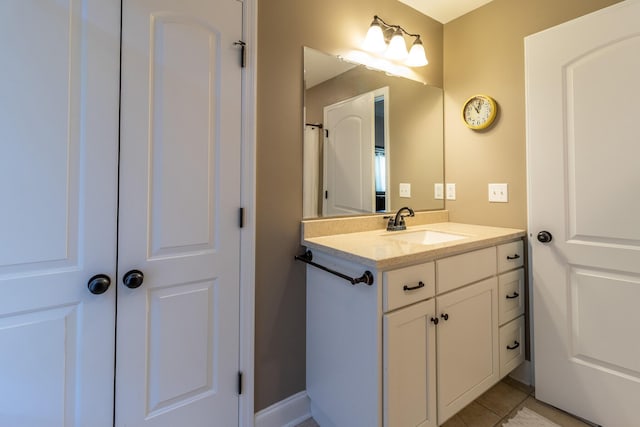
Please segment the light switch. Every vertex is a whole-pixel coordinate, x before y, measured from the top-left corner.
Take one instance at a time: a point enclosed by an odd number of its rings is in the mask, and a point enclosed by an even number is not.
[[[399,186],[399,197],[404,198],[410,198],[411,196],[411,184],[409,183],[400,183]]]
[[[508,183],[489,183],[488,186],[488,198],[489,202],[508,203]]]
[[[434,186],[434,199],[439,200],[443,200],[444,198],[444,187],[443,183],[435,183]]]
[[[456,200],[456,184],[454,183],[446,183],[446,199],[449,200]]]

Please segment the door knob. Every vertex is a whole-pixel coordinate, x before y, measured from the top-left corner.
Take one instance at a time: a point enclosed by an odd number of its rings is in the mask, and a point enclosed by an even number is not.
[[[97,295],[102,294],[107,291],[110,285],[110,277],[104,274],[98,274],[90,278],[87,286],[90,292]]]
[[[548,243],[552,241],[552,235],[550,232],[546,231],[542,231],[537,234],[537,240],[542,243]]]
[[[138,270],[131,270],[124,275],[123,280],[124,285],[131,289],[134,289],[139,287],[143,284],[144,276],[142,272]]]

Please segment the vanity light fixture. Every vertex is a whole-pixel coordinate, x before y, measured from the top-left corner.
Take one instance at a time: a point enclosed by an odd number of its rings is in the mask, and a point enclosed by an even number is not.
[[[428,64],[423,44],[419,34],[414,34],[410,33],[398,25],[387,24],[383,19],[375,15],[363,43],[363,49],[375,53],[383,55],[387,58],[394,61],[401,62],[408,66],[415,67],[424,66]],[[410,50],[408,52],[404,39],[404,35],[415,38]]]

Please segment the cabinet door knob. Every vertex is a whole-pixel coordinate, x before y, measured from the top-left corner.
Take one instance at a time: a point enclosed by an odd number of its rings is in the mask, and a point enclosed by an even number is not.
[[[507,294],[506,299],[514,299],[519,297],[519,293],[518,292],[514,292],[513,295],[508,295]]]
[[[404,285],[403,290],[405,291],[409,291],[419,289],[425,287],[425,285],[421,280],[416,286],[412,286]]]
[[[142,285],[144,278],[144,276],[142,272],[138,270],[131,270],[124,275],[123,280],[124,285],[131,289],[135,289]]]
[[[514,341],[514,345],[513,346],[507,345],[507,349],[509,350],[513,350],[518,348],[520,345],[521,344],[517,341]]]
[[[439,322],[439,320],[436,316],[435,318],[433,317],[429,320],[435,325],[437,325]]]
[[[447,321],[449,319],[449,315],[445,313],[443,314],[441,314],[441,318],[445,321]]]
[[[110,285],[110,277],[104,274],[98,274],[90,278],[87,287],[91,293],[97,295],[102,294],[107,291]]]
[[[506,260],[515,260],[520,258],[520,255],[516,254],[515,254],[512,256],[508,255],[506,258],[508,259]]]

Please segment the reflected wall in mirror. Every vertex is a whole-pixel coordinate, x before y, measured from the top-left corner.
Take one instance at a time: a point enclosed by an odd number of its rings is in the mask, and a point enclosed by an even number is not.
[[[443,182],[443,93],[442,89],[353,64],[310,48],[304,47],[304,117],[305,123],[303,141],[303,215],[305,219],[327,216],[368,214],[379,212],[395,211],[404,206],[409,206],[416,210],[433,210],[444,209],[444,200],[435,198],[434,185]]]

